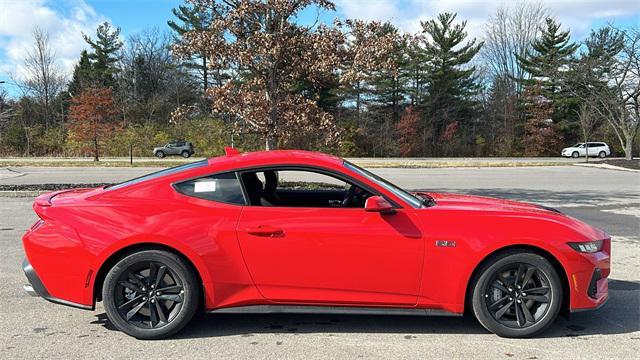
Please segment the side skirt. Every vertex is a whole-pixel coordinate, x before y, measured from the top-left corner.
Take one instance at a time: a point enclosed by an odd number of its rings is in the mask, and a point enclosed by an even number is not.
[[[207,311],[208,314],[261,314],[284,313],[307,314],[340,314],[363,315],[401,315],[424,316],[451,316],[458,317],[464,314],[450,312],[438,309],[391,308],[375,307],[328,306],[285,305],[251,305],[249,306],[244,306],[221,308]]]

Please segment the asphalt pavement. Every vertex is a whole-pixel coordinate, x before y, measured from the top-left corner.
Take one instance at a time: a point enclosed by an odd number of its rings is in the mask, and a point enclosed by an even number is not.
[[[378,316],[294,315],[218,315],[196,320],[175,338],[159,341],[138,341],[114,330],[100,304],[95,312],[79,310],[57,305],[26,295],[21,288],[25,281],[20,265],[24,255],[20,239],[25,229],[35,221],[30,198],[0,197],[0,280],[3,284],[0,299],[0,359],[27,358],[67,359],[74,358],[169,358],[174,357],[234,359],[287,359],[416,358],[594,359],[607,358],[620,359],[635,358],[640,350],[640,173],[571,166],[550,167],[435,169],[372,169],[377,173],[406,188],[469,193],[508,198],[552,206],[609,232],[613,237],[610,300],[603,308],[595,312],[575,314],[569,319],[561,318],[542,336],[531,339],[506,339],[490,334],[473,320],[461,318]],[[20,168],[18,175],[0,171],[0,184],[77,183],[118,182],[156,169],[150,168]]]

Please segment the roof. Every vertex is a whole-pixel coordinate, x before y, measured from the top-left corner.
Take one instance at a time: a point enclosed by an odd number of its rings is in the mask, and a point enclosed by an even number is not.
[[[243,167],[258,166],[263,165],[290,164],[336,166],[341,166],[343,162],[341,158],[331,155],[318,152],[299,150],[272,150],[270,151],[260,151],[234,154],[233,152],[229,152],[229,154],[208,159],[208,165],[220,168],[230,169]]]

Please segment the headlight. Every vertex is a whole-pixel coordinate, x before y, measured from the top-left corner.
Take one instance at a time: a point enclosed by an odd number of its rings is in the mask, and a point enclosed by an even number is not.
[[[569,242],[568,245],[578,252],[587,253],[593,253],[601,251],[603,246],[603,240],[595,240],[597,241],[579,242]]]

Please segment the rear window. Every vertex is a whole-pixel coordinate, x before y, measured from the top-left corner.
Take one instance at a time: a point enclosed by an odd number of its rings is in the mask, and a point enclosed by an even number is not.
[[[185,164],[170,168],[161,170],[156,172],[152,173],[120,183],[112,185],[106,186],[105,189],[113,190],[125,187],[131,185],[150,180],[158,178],[164,176],[177,173],[183,171],[200,167],[206,166],[208,162],[207,160],[201,160],[196,162]]]
[[[223,173],[190,180],[175,184],[174,187],[177,191],[185,195],[202,199],[238,205],[245,205],[244,197],[240,183],[235,173]]]

